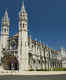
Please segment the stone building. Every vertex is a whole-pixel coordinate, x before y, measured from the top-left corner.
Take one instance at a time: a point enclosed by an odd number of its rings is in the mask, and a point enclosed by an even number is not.
[[[17,33],[11,37],[9,37],[9,27],[10,21],[9,19],[7,10],[6,9],[5,14],[3,18],[2,19],[1,31],[0,42],[0,69],[3,70],[17,70],[21,72],[21,71],[36,70],[50,70],[56,68],[60,68],[64,67],[62,65],[62,55],[60,55],[65,53],[63,51],[65,50],[57,51],[56,51],[50,48],[42,43],[40,42],[42,41],[38,42],[37,40],[33,40],[30,35],[29,37],[28,34],[28,15],[25,8],[24,3],[23,3],[20,11],[19,14],[18,29],[19,29]],[[66,68],[66,65],[65,66]]]

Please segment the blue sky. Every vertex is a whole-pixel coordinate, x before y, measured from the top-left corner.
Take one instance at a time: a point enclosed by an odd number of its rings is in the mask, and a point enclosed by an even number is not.
[[[11,36],[17,32],[18,30],[18,14],[19,12],[23,1],[25,2],[25,6],[28,13],[28,18],[29,16],[28,21],[29,23],[28,24],[29,34],[31,34],[33,39],[37,38],[38,41],[42,40],[42,42],[43,42],[51,48],[58,49],[62,47],[66,48],[66,0],[0,0],[0,28],[1,26],[1,22],[2,16],[3,16],[6,9],[8,10],[8,12],[10,20],[10,36]]]

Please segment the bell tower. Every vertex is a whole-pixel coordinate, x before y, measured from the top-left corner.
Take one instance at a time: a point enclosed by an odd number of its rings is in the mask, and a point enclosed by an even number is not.
[[[8,13],[6,9],[4,17],[3,16],[2,20],[1,33],[1,43],[2,49],[7,49],[8,47],[8,41],[9,29],[9,22]]]
[[[8,41],[9,29],[9,22],[8,13],[6,9],[3,19],[2,17],[1,31],[1,35],[0,38],[1,36],[0,43],[0,61],[1,63],[1,58],[3,55],[2,50],[5,49],[7,50],[8,48]]]
[[[27,13],[25,9],[24,4],[23,2],[21,10],[19,13],[19,26],[18,24],[19,28],[19,33],[18,46],[18,53],[19,67],[19,71],[24,71],[28,70],[28,31],[27,26],[28,26],[27,22],[28,24]]]

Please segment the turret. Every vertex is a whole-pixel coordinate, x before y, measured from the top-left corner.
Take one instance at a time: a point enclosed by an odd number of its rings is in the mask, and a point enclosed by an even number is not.
[[[27,31],[27,13],[24,6],[24,2],[22,5],[21,11],[19,13],[19,31],[23,30],[21,31]]]
[[[19,28],[19,33],[18,46],[18,53],[19,67],[19,71],[23,71],[28,70],[28,32],[27,28],[28,24],[27,26],[28,21],[27,18],[27,13],[24,6],[24,2],[22,5],[21,11],[19,13],[19,26],[18,24]]]
[[[8,13],[6,9],[3,19],[2,17],[1,31],[1,34],[0,39],[1,37],[0,42],[0,64],[1,62],[1,57],[3,57],[3,55],[2,51],[6,49],[7,51],[8,47],[8,41],[9,29],[9,22]]]
[[[8,13],[6,9],[4,17],[2,19],[1,32],[1,43],[2,49],[4,49],[8,48],[8,41],[9,29],[9,22]]]

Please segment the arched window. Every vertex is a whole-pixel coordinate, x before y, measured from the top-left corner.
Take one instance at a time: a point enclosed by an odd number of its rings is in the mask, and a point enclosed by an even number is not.
[[[7,31],[5,27],[4,32],[6,32]]]
[[[24,22],[23,24],[23,29],[24,27]]]

